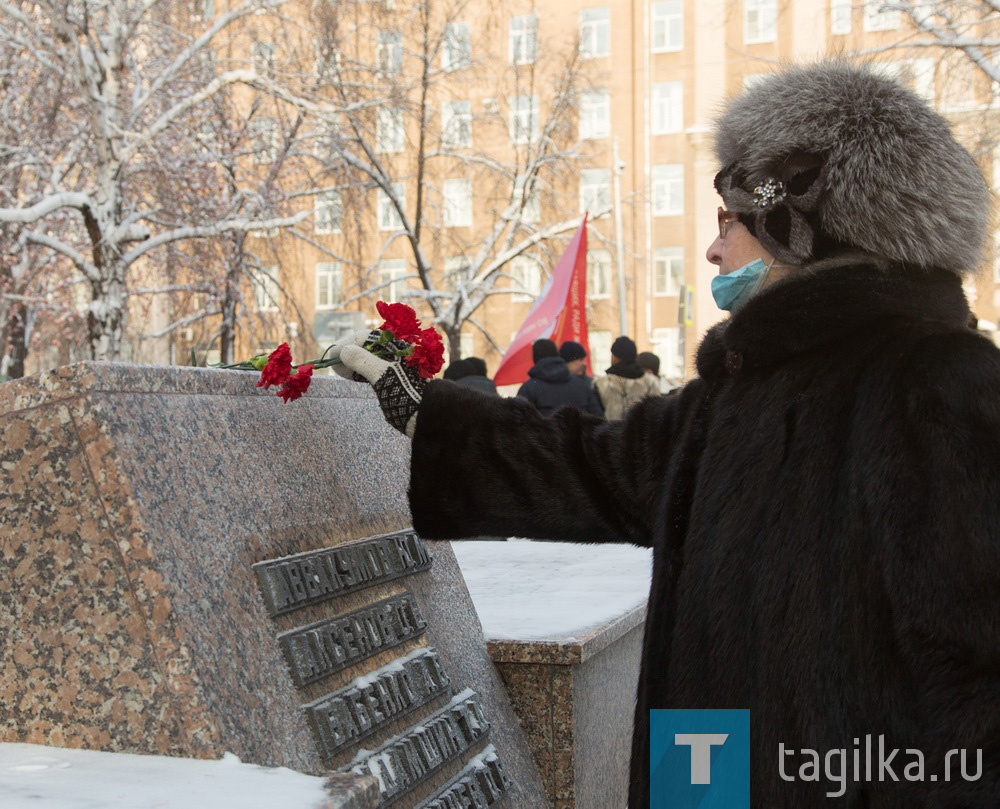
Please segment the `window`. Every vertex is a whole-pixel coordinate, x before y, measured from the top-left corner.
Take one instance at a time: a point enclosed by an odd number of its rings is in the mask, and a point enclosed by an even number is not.
[[[509,31],[509,55],[511,63],[517,65],[534,64],[537,54],[537,16],[531,15],[527,16],[516,16],[511,19]]]
[[[381,153],[395,153],[403,151],[405,138],[403,110],[397,106],[390,106],[386,107],[379,107],[376,111],[376,150]]]
[[[442,69],[446,71],[452,71],[465,69],[469,67],[471,62],[471,46],[469,24],[465,22],[453,22],[445,26],[441,53]]]
[[[259,267],[253,281],[254,302],[256,310],[261,312],[278,310],[279,288],[277,279],[278,275],[278,267],[274,265]]]
[[[451,292],[456,292],[462,285],[470,280],[470,275],[471,267],[468,258],[464,256],[455,256],[446,258],[444,264],[444,287]]]
[[[904,78],[903,63],[896,61],[883,61],[872,64],[872,69],[886,78],[902,83],[904,82]]]
[[[525,223],[537,223],[540,219],[540,208],[537,182],[525,200],[521,212],[521,221]],[[524,191],[524,183],[525,179],[522,174],[515,179],[514,188],[514,201],[520,204]]]
[[[852,23],[852,4],[853,0],[831,0],[830,15],[831,13],[831,34],[836,35],[844,35],[851,33]]]
[[[656,83],[652,87],[652,134],[662,134],[680,132],[683,128],[683,86],[681,81]]]
[[[471,147],[471,103],[467,101],[454,101],[444,103],[442,115],[442,145],[448,148],[456,148]]]
[[[533,301],[541,291],[541,268],[536,259],[528,256],[519,256],[511,260],[510,265],[511,274],[513,278],[512,288],[520,291],[512,295],[512,301]]]
[[[684,214],[684,168],[682,164],[654,165],[652,171],[652,216],[670,216]]]
[[[335,80],[340,69],[342,57],[340,51],[324,40],[317,40],[315,46],[315,59],[314,68],[317,78],[325,82],[331,82]]]
[[[596,249],[587,251],[587,297],[592,298],[606,298],[610,296],[611,261],[610,251],[602,249]]]
[[[341,140],[341,131],[337,122],[330,120],[320,121],[315,130],[316,157],[324,161],[336,160],[342,147]]]
[[[884,31],[897,29],[900,25],[900,16],[898,10],[883,8],[888,4],[883,0],[865,0],[864,13],[864,31]]]
[[[992,153],[992,171],[993,189],[995,193],[1000,193],[1000,146],[994,146]]]
[[[580,171],[580,212],[590,212],[594,214],[609,209],[611,202],[610,169],[589,169]]]
[[[254,162],[258,164],[273,162],[278,156],[278,140],[277,121],[271,116],[257,116],[251,123],[249,128],[251,143],[254,153]]]
[[[376,62],[379,72],[385,75],[401,73],[403,60],[402,45],[402,34],[397,30],[379,31],[376,53]]]
[[[993,268],[993,284],[1000,284],[1000,231],[996,231],[994,234],[994,245]]]
[[[606,57],[610,55],[610,9],[606,7],[584,9],[580,11],[580,53],[583,58],[589,58]]]
[[[917,93],[931,103],[935,101],[935,60],[931,58],[920,59],[880,62],[873,66],[884,76],[900,83]]]
[[[653,330],[652,341],[656,354],[661,358],[661,375],[668,377],[673,381],[678,381],[684,378],[685,357],[685,341],[684,328],[658,328]]]
[[[378,229],[383,230],[397,230],[402,228],[402,222],[399,212],[390,197],[383,189],[378,189],[377,198],[377,209]],[[405,186],[401,183],[394,183],[392,187],[393,193],[398,200],[400,208],[405,208]]]
[[[443,212],[444,226],[449,227],[467,227],[472,225],[472,209],[471,182],[468,178],[444,180],[443,187],[444,208]]]
[[[275,62],[275,45],[271,42],[257,42],[253,44],[252,53],[252,59],[254,68],[260,73],[267,73],[274,70]]]
[[[591,365],[594,368],[604,369],[611,365],[611,347],[614,337],[611,331],[597,330],[593,330],[589,332],[589,342]]]
[[[748,90],[755,86],[765,79],[771,74],[768,73],[760,73],[756,74],[748,74],[744,75],[742,84],[744,91]]]
[[[652,43],[651,48],[653,52],[662,52],[677,51],[683,49],[683,8],[681,0],[666,0],[662,2],[653,2],[652,7]]]
[[[583,92],[581,96],[579,118],[579,139],[592,139],[608,137],[610,133],[610,96],[608,90],[599,90],[597,91]]]
[[[935,102],[935,78],[936,60],[932,58],[920,58],[911,60],[904,65],[904,82],[916,93],[932,104]]]
[[[336,233],[340,231],[341,210],[342,208],[340,191],[325,191],[317,195],[314,201],[314,231],[321,234]]]
[[[514,97],[511,104],[510,135],[512,143],[517,144],[528,143],[538,137],[538,98],[534,95],[520,95]]]
[[[474,336],[470,333],[464,332],[459,334],[459,350],[462,357],[470,357],[474,355]]]
[[[679,294],[683,281],[683,247],[678,247],[655,248],[653,265],[654,275],[654,294],[660,296],[675,296]]]
[[[406,286],[405,280],[406,270],[405,259],[389,259],[379,262],[379,299],[389,303],[395,303],[400,301]]]
[[[776,0],[745,0],[745,27],[744,31],[746,44],[772,42],[776,40]]]
[[[339,262],[316,262],[316,292],[317,296],[316,309],[330,309],[339,305],[342,298],[342,270]]]

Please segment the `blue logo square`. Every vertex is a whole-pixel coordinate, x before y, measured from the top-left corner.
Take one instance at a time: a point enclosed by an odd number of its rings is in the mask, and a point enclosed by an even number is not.
[[[750,711],[745,710],[652,709],[650,713],[650,809],[750,809]]]

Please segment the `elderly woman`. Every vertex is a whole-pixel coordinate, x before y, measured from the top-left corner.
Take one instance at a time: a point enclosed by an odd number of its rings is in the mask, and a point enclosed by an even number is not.
[[[488,399],[439,380],[422,385],[353,344],[342,346],[342,361],[371,380],[395,424],[413,437],[410,501],[415,529],[430,538],[512,535],[587,542],[622,542],[653,547],[654,565],[635,718],[630,807],[649,805],[649,710],[653,708],[749,708],[751,716],[753,807],[826,807],[841,788],[778,752],[847,750],[848,765],[868,736],[900,752],[886,773],[878,760],[849,779],[835,805],[858,808],[1000,807],[1000,351],[971,329],[961,276],[978,267],[986,233],[989,195],[979,169],[940,116],[900,84],[839,62],[777,72],[730,103],[717,124],[721,228],[706,257],[719,268],[712,295],[732,316],[706,334],[697,354],[698,376],[674,396],[646,399],[620,422],[605,423],[570,409],[544,420],[522,401]],[[970,778],[982,749],[979,779],[960,778],[956,758],[945,781],[943,763],[950,749],[967,749]],[[922,782],[903,777],[916,749],[925,759]]]

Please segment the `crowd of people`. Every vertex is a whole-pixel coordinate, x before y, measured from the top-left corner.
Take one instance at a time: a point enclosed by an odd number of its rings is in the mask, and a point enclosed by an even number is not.
[[[528,371],[529,379],[522,384],[516,395],[532,403],[542,416],[550,416],[563,406],[575,407],[585,412],[611,420],[620,420],[631,407],[648,397],[668,394],[677,389],[659,374],[660,360],[653,352],[638,352],[635,342],[626,335],[615,340],[611,348],[611,363],[604,376],[595,379],[587,375],[587,350],[581,343],[567,339],[558,346],[551,339],[538,339],[532,345],[532,366]],[[454,360],[445,370],[443,377],[462,386],[499,396],[495,383],[488,378],[486,363],[482,358],[471,357]]]

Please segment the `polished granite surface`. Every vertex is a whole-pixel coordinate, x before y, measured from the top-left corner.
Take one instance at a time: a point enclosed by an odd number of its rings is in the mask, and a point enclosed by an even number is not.
[[[6,629],[0,649],[0,741],[213,758],[229,750],[245,761],[320,774],[348,760],[321,761],[299,706],[349,682],[358,673],[349,669],[296,693],[280,655],[275,633],[322,616],[320,605],[273,619],[267,615],[249,566],[257,562],[402,529],[409,524],[406,494],[409,442],[385,424],[369,387],[327,376],[316,378],[306,397],[288,404],[256,386],[256,373],[83,363],[0,386],[0,622]],[[496,669],[491,663],[464,583],[448,543],[427,543],[434,561],[430,570],[335,599],[338,612],[410,590],[429,624],[426,634],[371,659],[373,669],[423,644],[437,646],[455,692],[473,686],[493,727],[490,735],[513,782],[509,806],[544,807],[541,785]],[[409,719],[387,725],[385,734],[399,733]],[[446,782],[460,762],[429,783]]]

